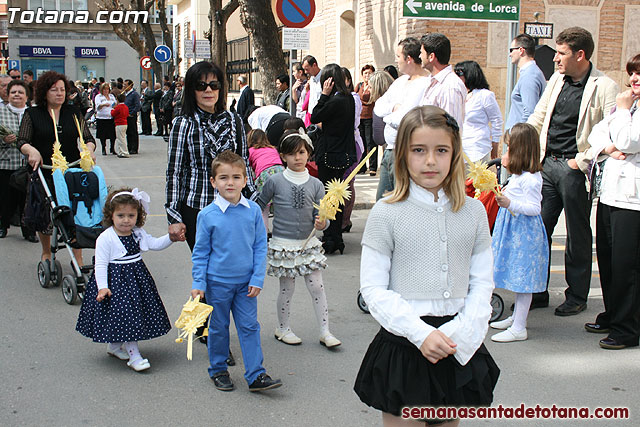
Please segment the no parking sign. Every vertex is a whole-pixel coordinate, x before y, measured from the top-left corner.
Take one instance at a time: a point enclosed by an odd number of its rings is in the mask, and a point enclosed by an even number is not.
[[[276,5],[276,10],[278,17],[285,26],[291,28],[303,28],[311,22],[315,14],[315,0],[277,0]]]

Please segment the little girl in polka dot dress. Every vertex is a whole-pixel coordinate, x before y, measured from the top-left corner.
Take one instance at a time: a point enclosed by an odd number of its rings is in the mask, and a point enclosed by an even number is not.
[[[149,361],[141,356],[138,347],[137,341],[150,339],[167,334],[171,327],[169,319],[153,279],[141,258],[141,252],[149,250],[163,250],[172,243],[168,234],[156,239],[140,228],[144,225],[150,197],[144,192],[137,189],[122,188],[109,194],[104,209],[103,225],[110,226],[97,238],[95,254],[95,270],[88,284],[76,327],[77,331],[96,342],[108,343],[107,354],[123,360],[128,360],[127,365],[136,371],[142,371],[151,367]]]

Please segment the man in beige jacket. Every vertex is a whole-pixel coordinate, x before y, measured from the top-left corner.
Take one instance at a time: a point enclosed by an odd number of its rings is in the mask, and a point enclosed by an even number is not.
[[[568,316],[577,314],[585,309],[591,278],[592,252],[592,237],[590,225],[590,215],[591,205],[585,185],[587,165],[580,154],[590,148],[587,139],[593,126],[609,114],[614,106],[618,88],[615,82],[596,69],[590,61],[594,48],[593,38],[587,30],[579,27],[571,27],[561,32],[556,39],[556,54],[554,58],[558,68],[556,73],[551,77],[543,94],[528,122],[539,131],[543,163],[542,214],[551,249],[551,237],[561,212],[565,211],[567,234],[565,250],[565,276],[568,286],[565,292],[565,302],[555,309],[555,315]],[[534,295],[531,308],[548,306],[548,291]]]

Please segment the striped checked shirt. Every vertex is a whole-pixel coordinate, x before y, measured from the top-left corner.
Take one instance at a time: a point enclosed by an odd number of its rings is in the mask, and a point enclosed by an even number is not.
[[[247,199],[254,199],[257,194],[248,160],[248,149],[245,135],[241,120],[237,114],[226,111],[216,114],[211,114],[198,109],[194,117],[186,116],[178,116],[174,121],[168,144],[168,164],[166,174],[166,202],[165,206],[169,223],[173,224],[182,222],[181,207],[185,205],[200,211],[214,200],[215,192],[209,181],[211,161],[220,153],[227,150],[232,150],[244,159],[247,170],[247,184],[242,193]]]
[[[17,141],[11,144],[6,143],[3,138],[0,141],[0,169],[5,170],[15,170],[19,168],[24,164],[24,157],[17,147]],[[20,125],[20,120],[22,115],[14,112],[6,105],[0,105],[0,124],[12,131],[17,135]]]

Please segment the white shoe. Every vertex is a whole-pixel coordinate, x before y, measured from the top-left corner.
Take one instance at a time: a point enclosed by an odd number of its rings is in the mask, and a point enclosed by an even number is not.
[[[320,337],[320,343],[328,348],[336,347],[340,345],[341,345],[341,341],[340,341],[334,336],[329,332],[326,333]]]
[[[507,342],[522,341],[527,340],[528,336],[527,335],[527,330],[525,329],[519,332],[514,332],[512,328],[510,327],[504,331],[491,336],[491,340],[495,342]]]
[[[297,336],[289,329],[282,331],[278,328],[276,328],[274,335],[276,339],[286,344],[291,345],[298,345],[302,343],[302,340]]]
[[[115,357],[121,360],[127,360],[129,359],[129,355],[127,351],[122,348],[122,346],[114,350],[111,349],[109,343],[107,349],[107,354],[111,356]]]
[[[500,330],[504,330],[512,326],[513,322],[513,318],[511,316],[507,318],[500,321],[491,322],[489,325],[491,328]]]
[[[127,366],[138,372],[145,370],[150,368],[150,364],[148,360],[143,358],[139,358],[132,361],[127,362]]]

